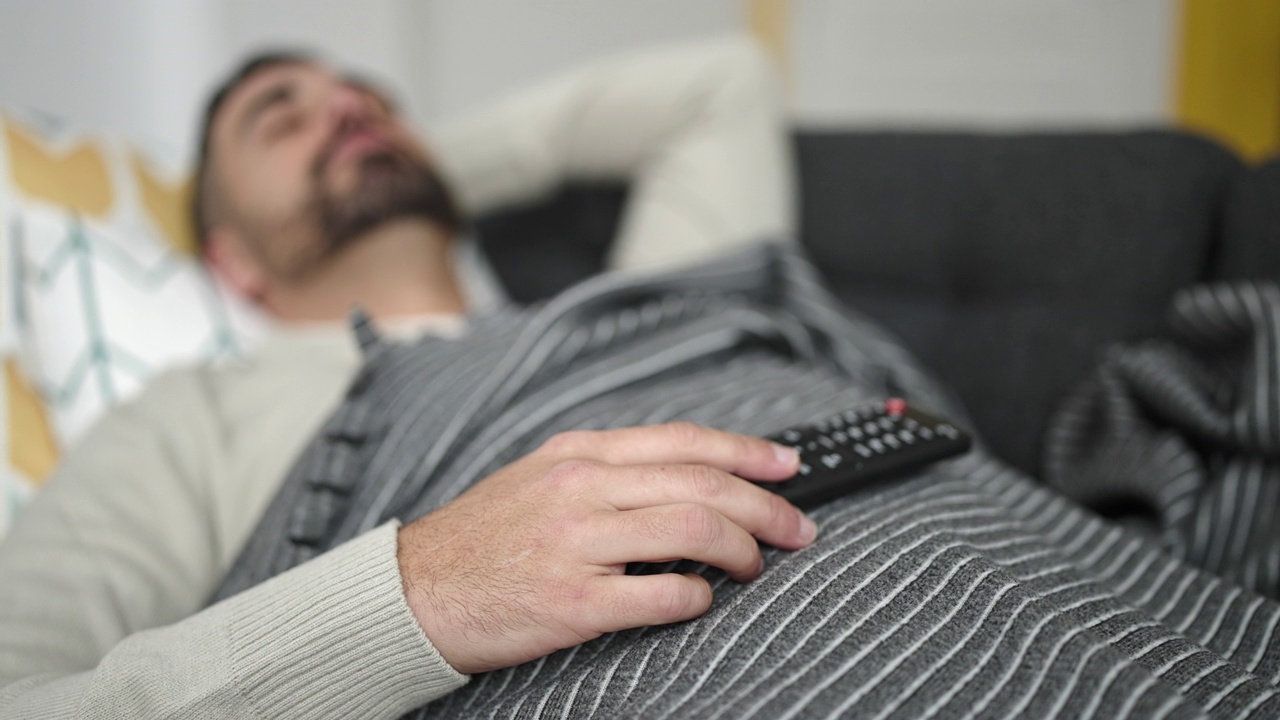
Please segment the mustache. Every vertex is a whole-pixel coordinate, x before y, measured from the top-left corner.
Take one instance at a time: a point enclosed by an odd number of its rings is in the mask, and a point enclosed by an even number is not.
[[[321,178],[332,161],[334,156],[346,139],[353,135],[371,130],[367,125],[353,125],[337,128],[321,146],[312,163],[310,170],[312,178]],[[398,154],[393,148],[387,148],[384,152],[391,154]]]

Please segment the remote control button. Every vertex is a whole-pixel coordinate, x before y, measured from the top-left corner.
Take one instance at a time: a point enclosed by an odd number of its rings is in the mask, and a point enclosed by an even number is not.
[[[827,454],[822,456],[821,461],[828,469],[834,469],[839,466],[843,459],[839,454],[831,453],[833,454]]]
[[[795,443],[800,441],[802,437],[801,432],[794,430],[787,430],[782,434],[782,438],[789,443]]]
[[[895,434],[885,434],[882,439],[884,444],[894,449],[898,449],[901,447],[901,443]]]
[[[882,453],[885,452],[885,446],[879,438],[872,438],[867,444],[870,448],[872,450],[878,453]]]
[[[827,424],[834,429],[839,429],[844,427],[846,423],[845,422],[841,415],[837,414],[832,416],[827,419]]]
[[[957,428],[945,423],[937,426],[936,431],[939,434],[951,439],[956,439],[959,434]]]
[[[848,436],[854,440],[858,441],[863,440],[864,434],[860,428],[855,426],[848,429]]]
[[[848,410],[841,414],[846,423],[855,423],[858,419],[858,414],[852,410]]]
[[[859,443],[854,446],[854,450],[861,456],[865,458],[870,458],[874,453],[865,445]]]
[[[913,444],[916,439],[914,435],[909,431],[904,429],[898,432],[898,436],[904,443],[909,444]]]
[[[907,405],[905,399],[893,397],[886,400],[885,405],[885,410],[892,415],[901,415],[905,413]]]
[[[919,427],[919,423],[915,420],[910,418],[904,418],[903,425],[909,430],[915,430]]]
[[[826,435],[821,435],[818,439],[819,444],[823,447],[827,449],[835,449],[835,443],[830,437]]]
[[[807,464],[801,463],[798,469],[797,474],[801,476],[808,476],[811,472],[811,467]]]
[[[836,442],[842,445],[849,443],[849,436],[845,432],[838,430],[832,436]]]
[[[868,422],[863,425],[863,430],[869,435],[875,436],[879,434],[879,428],[875,422]]]
[[[933,431],[928,427],[921,427],[916,433],[924,440],[932,440],[934,436]]]
[[[816,451],[817,447],[817,443],[811,440],[806,446],[807,451]]]
[[[891,419],[883,417],[879,419],[878,423],[881,428],[886,431],[890,431],[894,429],[894,424]]]

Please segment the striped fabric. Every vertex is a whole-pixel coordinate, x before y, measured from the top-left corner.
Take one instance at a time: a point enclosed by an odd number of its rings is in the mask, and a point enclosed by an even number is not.
[[[1093,376],[1067,401],[1053,423],[1047,451],[1046,480],[1085,505],[1152,533],[1170,554],[1272,599],[1280,598],[1280,288],[1273,283],[1238,282],[1191,288],[1176,295],[1170,313],[1172,339],[1113,348]]]
[[[1280,604],[1173,558],[1153,538],[1102,518],[978,451],[895,483],[869,488],[815,511],[820,541],[799,552],[766,551],[768,569],[757,581],[740,586],[716,570],[688,563],[635,567],[632,572],[662,572],[678,567],[704,573],[715,589],[714,607],[697,621],[612,634],[530,663],[485,675],[418,712],[419,717],[787,718],[792,717],[1280,717]],[[345,401],[301,457],[216,597],[232,595],[393,517],[411,519],[432,510],[564,428],[606,428],[681,419],[759,435],[892,394],[961,420],[959,407],[889,338],[868,321],[837,308],[804,261],[783,250],[768,247],[695,270],[648,280],[602,277],[572,289],[542,307],[478,317],[462,339],[425,338],[407,346],[385,342],[365,323],[358,327],[367,358]]]

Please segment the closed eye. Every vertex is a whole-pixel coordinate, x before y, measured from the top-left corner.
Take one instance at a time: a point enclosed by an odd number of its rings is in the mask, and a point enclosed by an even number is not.
[[[285,106],[281,105],[271,109],[261,122],[261,135],[263,139],[269,142],[282,139],[301,128],[304,120],[303,114],[300,109],[295,106]]]
[[[292,107],[296,106],[297,99],[294,84],[290,82],[282,82],[261,93],[255,98],[246,111],[241,123],[242,128],[252,134],[257,134],[262,132],[282,114],[286,114]]]

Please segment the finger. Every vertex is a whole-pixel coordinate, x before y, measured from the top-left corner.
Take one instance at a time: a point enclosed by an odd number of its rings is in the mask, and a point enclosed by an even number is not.
[[[595,579],[594,603],[590,606],[593,617],[589,619],[590,624],[603,633],[644,626],[665,624],[693,619],[705,613],[712,605],[713,593],[707,580],[696,574],[664,573],[644,576],[603,576]]]
[[[582,431],[562,433],[550,439],[544,447],[551,452],[590,458],[616,465],[681,463],[706,465],[746,478],[765,481],[783,480],[793,476],[800,465],[795,449],[758,438],[709,428],[686,422],[674,422],[664,424],[603,431]]]
[[[762,569],[762,558],[758,544],[749,533],[712,508],[702,505],[688,503],[647,508],[598,516],[605,526],[593,534],[594,540],[585,551],[588,561],[602,565],[617,565],[634,562],[663,562],[680,559],[687,559],[721,568],[733,579],[740,582],[747,582],[757,577]]]
[[[812,543],[816,535],[816,525],[800,510],[780,496],[729,473],[703,465],[646,465],[605,470],[603,498],[619,511],[683,503],[694,503],[711,507],[756,538],[782,549],[799,549]]]

